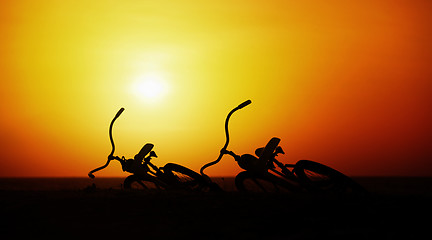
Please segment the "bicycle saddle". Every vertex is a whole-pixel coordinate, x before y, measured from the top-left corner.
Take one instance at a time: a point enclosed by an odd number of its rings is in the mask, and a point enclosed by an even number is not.
[[[262,152],[264,149],[264,147],[260,147],[262,148],[257,148],[255,151],[255,155],[258,157],[260,157],[262,153]],[[285,153],[281,147],[279,145],[275,150],[274,154],[276,155],[280,153],[282,154],[286,154]]]
[[[255,155],[258,157],[260,157],[262,153],[262,152],[264,149],[264,147],[259,147],[261,148],[257,148],[255,151]]]
[[[147,154],[153,149],[154,145],[155,144],[148,143],[146,144],[145,144],[139,152],[139,153],[135,155],[134,160],[142,161]]]
[[[275,137],[273,137],[261,151],[258,151],[261,149],[258,149],[257,148],[256,153],[258,152],[262,152],[259,154],[259,159],[262,160],[267,161],[272,155],[276,149],[281,140],[279,138]]]

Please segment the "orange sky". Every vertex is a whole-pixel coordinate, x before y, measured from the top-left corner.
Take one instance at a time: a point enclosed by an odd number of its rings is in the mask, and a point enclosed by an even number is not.
[[[223,124],[227,112],[249,98],[254,102],[231,118],[231,142],[229,148],[239,154],[251,153],[275,135],[282,139],[281,145],[287,154],[278,158],[285,162],[294,162],[300,159],[314,160],[335,168],[349,175],[377,175],[432,176],[431,112],[432,106],[432,3],[428,1],[249,1],[86,1],[28,1],[16,0],[0,2],[0,74],[2,85],[0,89],[1,106],[0,131],[0,177],[17,176],[86,176],[89,170],[104,164],[110,151],[108,128],[110,121],[120,107],[127,109],[113,127],[118,156],[133,157],[145,142],[152,142],[159,157],[154,162],[158,167],[173,161],[197,171],[203,164],[215,160],[224,142]],[[241,170],[231,158],[225,157],[222,162],[206,171],[211,176],[233,176]],[[161,82],[161,95],[146,97],[142,82],[149,78]],[[96,176],[127,176],[116,162]]]

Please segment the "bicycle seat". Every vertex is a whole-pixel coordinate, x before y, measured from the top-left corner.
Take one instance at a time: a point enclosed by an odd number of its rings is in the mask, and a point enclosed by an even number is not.
[[[147,154],[153,149],[154,145],[155,144],[148,143],[146,144],[145,144],[139,152],[139,153],[135,155],[134,160],[141,161],[142,161]]]
[[[255,151],[255,155],[258,157],[260,157],[262,153],[262,152],[264,149],[264,147],[259,147],[261,148],[257,148]]]
[[[261,151],[258,151],[258,148],[256,152],[257,153],[261,152],[260,153],[258,158],[264,162],[267,162],[272,156],[277,147],[281,140],[279,138],[275,137],[273,137]]]

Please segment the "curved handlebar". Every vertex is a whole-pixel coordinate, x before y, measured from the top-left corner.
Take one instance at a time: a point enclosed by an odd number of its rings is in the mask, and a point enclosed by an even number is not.
[[[119,110],[115,116],[114,120],[118,118],[122,113],[122,112],[126,109],[123,108],[119,109]]]
[[[108,159],[105,165],[104,165],[93,170],[88,173],[88,176],[92,179],[96,177],[92,174],[97,171],[98,171],[107,167],[112,159],[114,159],[113,155],[115,150],[115,146],[112,135],[112,128],[115,121],[122,113],[125,109],[123,108],[121,108],[116,114],[112,121],[111,121],[109,129],[109,133],[110,141],[112,146],[112,150],[110,154],[108,155]]]
[[[112,135],[112,128],[115,121],[122,113],[125,109],[123,108],[121,108],[117,113],[111,122],[109,130],[109,134],[110,140],[112,146],[112,150],[110,154],[109,153],[109,157],[114,155],[115,147]]]
[[[103,169],[107,167],[109,164],[111,160],[112,159],[108,159],[105,165],[102,166],[95,169],[94,169],[88,173],[88,176],[93,179],[96,177],[92,174],[95,172]]]
[[[229,133],[228,126],[229,120],[232,114],[236,111],[241,109],[250,104],[251,104],[251,100],[247,100],[239,105],[235,108],[230,111],[227,116],[225,122],[225,130],[226,140],[225,144],[221,150],[220,149],[220,153],[217,159],[216,160],[206,164],[200,169],[200,174],[205,177],[209,179],[210,178],[206,175],[205,175],[203,171],[207,168],[213,165],[218,163],[226,152],[227,147],[229,143]]]
[[[251,100],[248,100],[240,104],[240,105],[236,108],[241,109],[245,107],[250,104],[251,104]]]

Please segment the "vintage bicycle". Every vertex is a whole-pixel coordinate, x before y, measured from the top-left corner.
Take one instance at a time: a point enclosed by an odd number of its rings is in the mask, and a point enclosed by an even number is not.
[[[200,188],[204,185],[204,180],[202,176],[189,168],[173,163],[168,163],[163,167],[158,167],[151,162],[152,158],[157,158],[157,154],[153,150],[154,145],[150,143],[145,144],[139,152],[135,155],[133,159],[127,159],[124,157],[114,156],[115,146],[112,134],[113,125],[117,118],[121,115],[125,108],[121,108],[110,123],[109,131],[109,135],[112,148],[111,152],[108,156],[107,162],[102,166],[92,170],[87,175],[94,180],[95,176],[94,173],[107,167],[113,159],[120,162],[123,171],[133,173],[125,178],[123,185],[124,189],[175,189],[192,190]]]
[[[366,191],[363,187],[347,176],[336,170],[320,163],[308,160],[300,160],[294,164],[283,164],[274,158],[279,154],[284,154],[283,150],[279,145],[281,139],[274,137],[262,148],[258,148],[255,152],[256,156],[249,154],[244,154],[240,156],[231,151],[227,150],[228,145],[230,140],[228,127],[230,118],[233,113],[252,103],[249,99],[235,108],[230,111],[225,120],[225,130],[226,140],[225,144],[222,148],[218,157],[215,161],[205,164],[200,170],[201,174],[208,183],[212,180],[204,172],[205,169],[220,162],[223,156],[227,154],[232,156],[241,168],[245,170],[239,173],[235,178],[235,185],[238,190],[244,192],[298,192],[306,190],[315,192],[356,193],[365,193]]]

